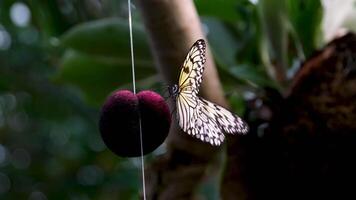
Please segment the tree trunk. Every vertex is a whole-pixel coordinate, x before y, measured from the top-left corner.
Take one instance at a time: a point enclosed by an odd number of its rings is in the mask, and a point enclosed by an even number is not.
[[[198,39],[205,38],[198,15],[192,0],[138,0],[139,6],[146,29],[148,34],[151,47],[158,69],[166,82],[170,84],[177,83],[179,71],[191,45]],[[152,165],[147,168],[147,178],[148,186],[147,191],[149,199],[194,199],[194,193],[203,177],[208,166],[217,156],[221,151],[221,147],[213,147],[208,144],[201,142],[181,131],[174,119],[173,122],[167,144],[167,153],[156,159]],[[201,89],[201,95],[208,99],[221,105],[226,105],[221,86],[211,53],[208,46],[206,57],[207,56]],[[171,105],[174,111],[175,105]]]

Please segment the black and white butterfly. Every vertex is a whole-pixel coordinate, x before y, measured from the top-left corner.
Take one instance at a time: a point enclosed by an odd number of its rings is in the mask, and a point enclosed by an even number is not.
[[[228,133],[233,134],[237,133],[244,134],[248,132],[248,126],[241,118],[224,108],[198,96],[199,88],[202,81],[202,77],[204,69],[206,46],[204,40],[199,39],[191,47],[181,69],[178,84],[169,87],[169,92],[175,101],[176,105],[177,115],[178,122],[183,131],[199,139],[212,145],[219,145],[223,142],[225,137],[224,133]]]

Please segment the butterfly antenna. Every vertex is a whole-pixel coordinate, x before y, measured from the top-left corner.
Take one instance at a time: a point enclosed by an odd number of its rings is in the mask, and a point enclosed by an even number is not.
[[[169,90],[169,85],[164,85],[166,86],[162,86],[163,90],[163,92],[164,94],[168,92]]]
[[[167,88],[171,85],[166,84],[162,84],[161,87],[162,88],[168,89]]]
[[[169,89],[168,86],[167,86],[163,93],[163,96],[166,102],[167,102],[168,99],[172,97],[173,96],[169,93]]]

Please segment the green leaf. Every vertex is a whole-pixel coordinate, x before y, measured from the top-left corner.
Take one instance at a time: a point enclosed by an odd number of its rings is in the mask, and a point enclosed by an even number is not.
[[[299,39],[305,55],[308,56],[316,49],[318,41],[318,36],[320,36],[320,31],[321,31],[320,27],[322,19],[323,9],[320,0],[288,0],[287,2],[289,18],[294,29]]]
[[[273,81],[267,77],[267,76],[264,70],[260,67],[256,67],[245,65],[239,65],[237,66],[233,66],[228,69],[228,72],[234,77],[239,80],[243,80],[249,84],[256,87],[260,86],[261,87],[268,86],[273,87],[277,87]]]
[[[245,111],[245,101],[243,97],[243,95],[236,93],[232,93],[229,97],[228,99],[231,106],[231,110],[235,111],[234,112],[240,116],[242,116]]]
[[[241,46],[237,39],[229,29],[220,21],[214,18],[210,18],[206,17],[207,18],[203,18],[203,22],[207,25],[208,29],[208,34],[209,44],[211,45],[214,56],[219,65],[225,67],[229,66],[237,64],[236,63],[236,57],[237,49],[238,51],[241,47]]]
[[[109,18],[83,23],[72,28],[61,37],[61,43],[64,47],[68,47],[84,53],[95,55],[116,57],[125,58],[130,58],[130,47],[129,28],[127,20],[125,20],[118,18]],[[133,26],[133,37],[135,58],[142,60],[152,60],[149,48],[143,28],[137,26]]]
[[[237,2],[234,0],[195,0],[195,4],[198,11],[199,15],[204,16],[211,16],[216,17],[222,20],[227,21],[233,22],[234,21],[238,18],[237,9]]]
[[[288,64],[287,53],[287,44],[288,37],[287,26],[286,21],[288,16],[287,13],[286,4],[284,1],[274,0],[260,0],[258,5],[258,9],[263,33],[263,37],[264,41],[267,45],[267,50],[269,55],[271,59],[270,62],[272,63],[276,63],[282,67],[282,68],[286,68]]]
[[[55,78],[56,81],[69,83],[78,87],[81,89],[88,102],[94,105],[100,106],[108,94],[123,84],[129,85],[132,81],[131,61],[128,59],[117,60],[119,59],[111,59],[100,57],[96,57],[84,54],[71,50],[67,50],[62,60],[62,64]],[[151,62],[136,62],[135,69],[136,79],[139,80],[153,75],[155,72]]]
[[[240,0],[238,1],[234,0],[194,0],[197,9],[200,16],[207,17],[214,17],[222,21],[232,23],[236,23],[237,20],[243,20],[246,10],[250,9],[251,6],[255,6],[248,0]]]
[[[242,83],[247,83],[251,85],[258,86],[273,85],[272,81],[267,77],[266,73],[263,68],[253,62],[249,60],[242,60],[236,61],[237,53],[242,52],[244,47],[242,42],[237,39],[233,31],[227,27],[224,23],[213,18],[209,18],[205,17],[203,21],[207,26],[209,30],[208,38],[214,57],[217,62],[219,67],[221,68],[220,72],[224,78],[223,82],[231,84]],[[250,51],[249,52],[251,57],[257,53],[256,51]],[[246,36],[245,41],[243,42],[247,43],[250,38]],[[253,58],[257,61],[259,59]],[[226,79],[231,79],[230,81]],[[237,64],[242,63],[244,64]]]

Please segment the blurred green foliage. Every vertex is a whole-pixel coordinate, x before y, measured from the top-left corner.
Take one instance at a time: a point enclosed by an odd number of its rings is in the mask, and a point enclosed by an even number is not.
[[[128,37],[129,33],[127,20],[118,18],[108,18],[80,24],[71,29],[62,36],[60,41],[62,46],[67,49],[62,60],[62,66],[57,78],[58,80],[71,83],[80,87],[89,101],[96,105],[100,105],[108,94],[119,86],[130,83],[131,81],[131,62],[129,45],[130,45]],[[137,79],[140,80],[154,75],[153,62],[145,36],[143,27],[133,26],[133,37],[135,40],[134,50],[135,48],[135,64]]]
[[[114,156],[103,144],[98,132],[97,123],[100,107],[107,95],[112,91],[119,88],[131,89],[131,66],[126,1],[121,0],[95,1],[74,1],[70,0],[52,1],[28,1],[2,0],[0,4],[0,199],[138,199],[141,183],[139,165],[137,159],[125,159]],[[209,42],[213,52],[224,88],[234,110],[239,113],[244,112],[243,99],[251,96],[256,88],[262,88],[266,86],[280,88],[280,83],[267,73],[273,59],[281,60],[286,63],[284,67],[287,72],[295,60],[303,59],[303,55],[308,56],[320,43],[320,22],[323,16],[320,1],[289,0],[282,3],[270,0],[260,0],[257,4],[253,1],[215,0],[196,0],[195,2],[205,28]],[[135,63],[139,89],[154,89],[159,83],[149,49],[145,32],[136,9],[133,10]],[[207,188],[201,190],[206,199],[213,199],[218,195]],[[216,184],[205,184],[213,188]]]

